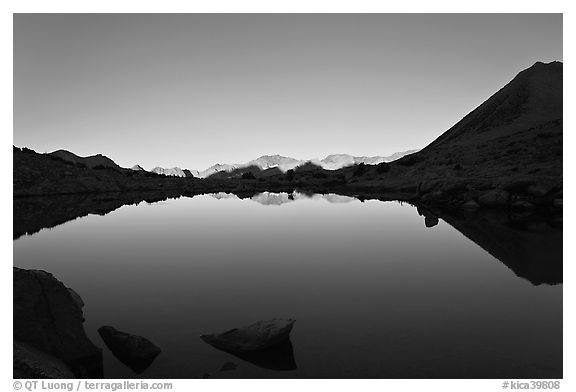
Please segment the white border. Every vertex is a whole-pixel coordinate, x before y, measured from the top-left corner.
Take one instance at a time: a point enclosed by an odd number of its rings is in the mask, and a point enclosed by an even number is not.
[[[12,158],[11,140],[13,127],[12,108],[12,13],[57,12],[147,13],[151,12],[238,13],[264,12],[283,13],[289,12],[308,13],[373,13],[377,12],[394,13],[408,12],[413,13],[480,13],[484,12],[497,13],[564,13],[564,45],[563,62],[568,71],[564,73],[565,115],[564,134],[565,152],[574,149],[574,121],[570,108],[574,107],[573,93],[574,81],[572,65],[573,42],[571,38],[575,36],[573,10],[568,1],[505,1],[485,0],[481,2],[416,0],[406,2],[394,1],[323,1],[301,0],[282,1],[262,0],[225,0],[181,1],[160,0],[128,1],[111,0],[89,1],[36,1],[3,1],[1,18],[2,68],[2,145],[3,188],[2,261],[4,265],[0,274],[2,291],[2,308],[7,314],[12,307],[12,242],[11,238],[12,218]],[[354,389],[379,391],[412,389],[426,391],[435,390],[448,391],[501,391],[502,380],[269,380],[171,380],[174,384],[174,391],[204,390],[264,391],[269,390],[293,392],[295,388],[340,390],[347,391]],[[576,390],[573,373],[574,365],[574,337],[570,332],[576,331],[574,319],[574,252],[570,242],[575,231],[566,224],[564,235],[564,376],[561,391]],[[3,390],[12,390],[12,360],[11,355],[12,327],[11,316],[6,315],[1,328],[3,340],[0,372],[2,376],[0,383]],[[573,223],[574,211],[572,205],[574,184],[571,178],[575,154],[565,154],[565,222]]]

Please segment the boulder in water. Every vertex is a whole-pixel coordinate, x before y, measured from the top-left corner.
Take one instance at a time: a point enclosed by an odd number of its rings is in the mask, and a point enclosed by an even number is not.
[[[237,352],[247,352],[263,350],[288,340],[291,331],[295,320],[289,319],[273,319],[266,321],[259,321],[251,325],[239,328],[235,328],[225,332],[212,334],[201,335],[201,339],[207,343],[215,347],[226,351]]]
[[[434,227],[434,226],[438,225],[439,221],[438,217],[432,215],[429,215],[425,216],[425,226],[428,228]]]
[[[147,339],[143,337],[119,331],[111,326],[103,326],[97,330],[106,345],[112,352],[116,358],[137,373],[141,373],[150,366],[153,361],[160,353],[162,350]]]

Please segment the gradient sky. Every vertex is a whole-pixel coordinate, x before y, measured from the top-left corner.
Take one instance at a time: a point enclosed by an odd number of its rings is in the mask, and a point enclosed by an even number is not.
[[[204,169],[212,164],[244,162],[264,154],[280,154],[301,159],[322,158],[329,154],[382,155],[425,146],[513,78],[519,72],[537,61],[562,61],[562,14],[553,14],[219,14],[15,14],[14,19],[14,144],[45,152],[63,148],[82,156],[102,153],[126,168],[138,163],[150,171],[154,166]]]

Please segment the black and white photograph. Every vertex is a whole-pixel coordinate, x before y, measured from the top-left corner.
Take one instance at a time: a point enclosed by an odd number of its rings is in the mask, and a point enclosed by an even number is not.
[[[51,389],[64,388],[57,380],[86,380],[70,386],[81,391],[98,380],[190,380],[191,389],[209,389],[213,379],[494,380],[492,389],[562,389],[565,375],[563,265],[563,13],[235,13],[171,12],[143,13],[13,12],[12,236],[12,384],[30,390],[27,380],[53,379]]]

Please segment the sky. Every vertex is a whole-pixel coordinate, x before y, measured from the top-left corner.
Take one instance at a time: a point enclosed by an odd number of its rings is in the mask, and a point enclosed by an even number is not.
[[[426,146],[525,69],[537,62],[562,61],[562,14],[14,14],[14,119],[13,144],[43,152],[65,149],[81,156],[104,154],[125,168],[138,164],[149,170],[156,166],[202,170],[216,163],[242,163],[269,153],[303,159],[322,158],[329,154],[346,153],[357,156],[385,155]]]

